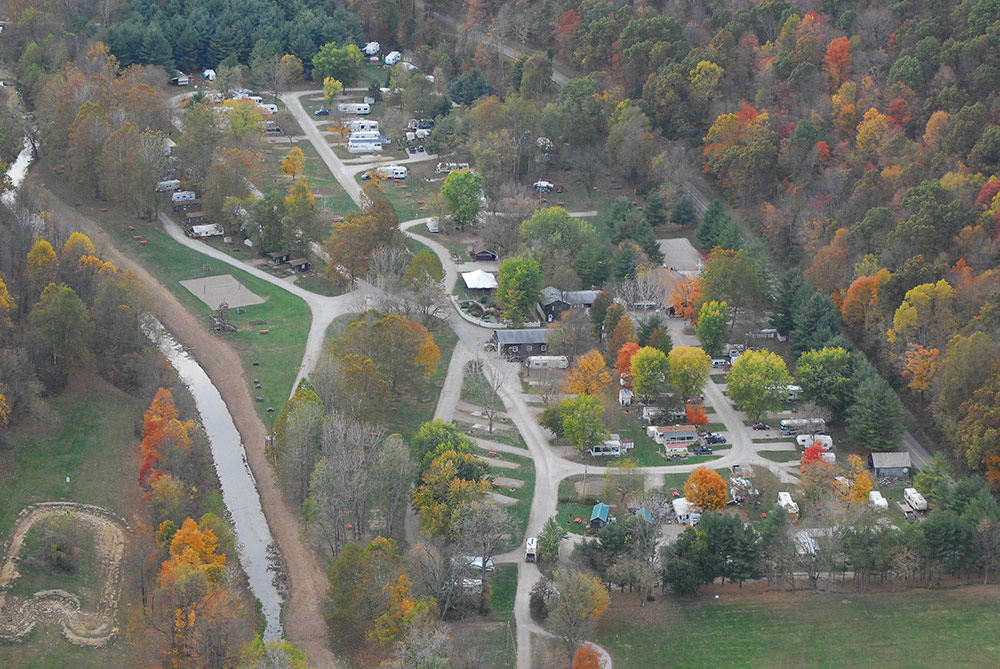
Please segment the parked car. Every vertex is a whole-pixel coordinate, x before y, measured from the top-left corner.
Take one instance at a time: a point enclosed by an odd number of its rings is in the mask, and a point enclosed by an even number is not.
[[[477,571],[483,571],[483,564],[482,557],[477,557],[473,558],[469,557],[467,565],[468,568]],[[491,558],[486,560],[486,566],[485,571],[488,573],[492,573],[495,569],[493,561]]]
[[[693,454],[698,456],[713,455],[713,449],[706,446],[699,447],[694,449]]]
[[[522,358],[519,356],[515,355],[511,355],[506,358],[508,362],[522,363]]]
[[[753,424],[752,429],[755,430],[761,431],[770,429],[770,426],[765,423],[761,422],[757,422]]]
[[[423,146],[417,146],[416,148],[416,152],[419,153],[425,153],[425,150]]]
[[[330,114],[330,110],[325,108],[320,108],[314,112],[314,115],[319,116],[327,116]]]
[[[416,155],[417,151],[416,147],[412,146],[408,146],[407,149],[408,153]]]
[[[719,434],[712,434],[711,436],[707,436],[704,440],[705,444],[726,444],[727,441],[725,437]]]

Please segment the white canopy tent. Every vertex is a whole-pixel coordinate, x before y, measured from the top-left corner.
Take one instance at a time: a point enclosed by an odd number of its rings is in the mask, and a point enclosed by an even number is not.
[[[480,270],[462,273],[462,277],[468,289],[473,290],[489,290],[498,288],[498,284],[493,274]]]

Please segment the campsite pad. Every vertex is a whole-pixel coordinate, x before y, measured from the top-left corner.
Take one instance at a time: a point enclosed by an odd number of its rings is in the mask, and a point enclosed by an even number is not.
[[[193,294],[204,302],[212,309],[217,309],[222,302],[226,301],[230,307],[239,307],[264,303],[265,299],[250,291],[231,275],[226,274],[181,281],[179,282]]]

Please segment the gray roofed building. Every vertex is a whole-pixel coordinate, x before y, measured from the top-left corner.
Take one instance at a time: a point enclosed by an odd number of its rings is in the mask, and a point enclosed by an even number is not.
[[[912,466],[910,454],[906,452],[888,452],[886,453],[872,453],[869,457],[869,461],[876,477],[892,477],[899,478],[908,476]]]
[[[502,353],[526,353],[531,354],[547,351],[546,346],[548,331],[542,328],[536,329],[515,329],[495,330],[493,338],[497,349]]]
[[[594,302],[601,291],[595,290],[563,291],[551,286],[543,289],[539,301],[548,321],[551,322],[559,316],[565,310],[578,306],[589,308]]]

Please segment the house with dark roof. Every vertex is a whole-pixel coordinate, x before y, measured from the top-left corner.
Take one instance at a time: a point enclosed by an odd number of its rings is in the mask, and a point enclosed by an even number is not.
[[[587,308],[591,307],[601,291],[595,290],[563,291],[551,286],[542,289],[539,303],[549,323],[556,320],[560,314],[571,308],[578,307]]]
[[[909,476],[911,465],[910,453],[905,452],[889,452],[885,453],[872,453],[869,457],[869,463],[876,477],[901,478]]]
[[[537,329],[507,329],[494,331],[493,340],[496,350],[505,355],[515,354],[522,355],[533,355],[539,353],[544,353],[547,349],[547,336],[549,332],[545,329],[539,328]]]
[[[487,249],[476,251],[473,256],[475,261],[487,262],[494,261],[498,260],[498,254],[492,251]]]
[[[299,273],[308,271],[311,266],[311,262],[305,258],[295,258],[288,261],[289,264],[292,270]]]

